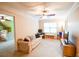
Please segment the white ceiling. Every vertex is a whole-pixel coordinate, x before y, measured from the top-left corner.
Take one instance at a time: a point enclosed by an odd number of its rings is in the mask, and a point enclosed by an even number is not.
[[[44,8],[50,12],[48,13],[56,13],[56,15],[61,15],[62,13],[62,15],[67,13],[73,5],[75,3],[73,2],[15,2],[17,3],[13,2],[12,3],[10,2],[11,3],[7,2],[9,3],[5,2],[5,3],[0,2],[0,9],[8,10],[12,9],[11,10],[24,11],[24,12],[27,11],[31,11],[29,12],[35,15],[38,15],[36,14],[40,15],[41,13],[44,9]]]
[[[43,3],[45,2],[41,3],[43,2],[34,3],[30,2],[32,3],[15,3],[15,5],[20,5],[16,7],[18,7],[22,8],[26,10],[28,10],[32,13],[36,15],[38,14],[38,15],[43,13],[41,12],[45,9],[44,8],[48,11],[49,11],[49,13],[63,14],[69,11],[72,6],[73,6],[74,2],[47,2]]]

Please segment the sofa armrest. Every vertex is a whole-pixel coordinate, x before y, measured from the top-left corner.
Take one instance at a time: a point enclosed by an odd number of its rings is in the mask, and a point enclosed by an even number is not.
[[[31,47],[30,42],[22,41],[17,41],[17,47],[18,51],[21,51],[26,53],[30,53],[31,51]]]

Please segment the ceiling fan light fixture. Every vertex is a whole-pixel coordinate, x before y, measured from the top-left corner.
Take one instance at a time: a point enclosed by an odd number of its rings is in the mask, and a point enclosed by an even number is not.
[[[50,14],[47,16],[55,16],[57,14]]]
[[[45,11],[44,9],[43,13],[47,13],[46,9]]]

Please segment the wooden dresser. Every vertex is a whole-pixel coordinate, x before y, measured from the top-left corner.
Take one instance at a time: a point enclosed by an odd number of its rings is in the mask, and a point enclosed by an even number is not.
[[[63,55],[67,57],[72,57],[76,56],[76,53],[75,46],[71,44],[66,44],[68,45],[64,45],[63,50]]]

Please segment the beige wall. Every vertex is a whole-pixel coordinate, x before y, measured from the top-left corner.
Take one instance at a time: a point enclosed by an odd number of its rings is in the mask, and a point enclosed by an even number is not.
[[[79,34],[79,8],[76,9],[76,10],[71,13],[68,17],[68,21],[69,27],[68,25],[68,30],[72,31],[74,34],[74,32],[78,32]]]
[[[5,14],[6,14],[10,15],[15,16],[15,33],[16,39],[21,38],[23,38],[28,35],[34,35],[37,31],[39,27],[38,24],[39,26],[38,21],[38,19],[37,19],[32,15],[24,11],[24,12],[17,10],[19,11],[15,10],[0,10],[0,13]]]
[[[71,36],[75,34],[75,36],[77,36],[79,38],[79,6],[76,10],[69,15],[68,19],[69,27],[68,25],[69,36],[69,40],[75,44],[76,46],[76,53],[77,51],[76,56],[79,56],[79,39],[74,39],[74,38]]]
[[[69,38],[70,38],[71,41],[75,43],[74,40],[71,39],[73,39],[72,36],[74,33],[78,34],[79,36],[79,6],[77,9],[68,16],[68,22],[69,26],[68,24],[68,30],[70,34]]]
[[[17,30],[16,35],[18,38],[22,37],[20,38],[24,37],[23,38],[27,35],[33,35],[37,32],[39,25],[38,27],[39,23],[38,25],[38,20],[33,17],[31,16],[33,15],[23,14],[25,15],[21,17],[23,18],[18,19],[17,22],[16,21],[16,20],[14,21],[16,22],[15,24],[17,23],[17,25],[15,25],[16,27],[16,32]],[[17,29],[17,27],[18,27],[18,28]],[[17,34],[17,32],[18,32],[18,33]]]

